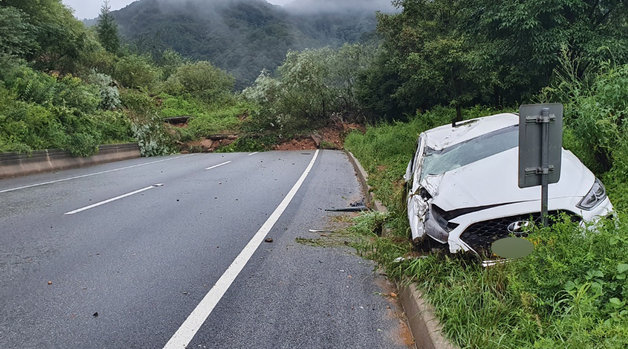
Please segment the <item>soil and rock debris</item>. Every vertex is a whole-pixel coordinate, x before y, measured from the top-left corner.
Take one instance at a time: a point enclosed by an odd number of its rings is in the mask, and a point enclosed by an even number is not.
[[[337,121],[327,126],[312,132],[307,135],[303,135],[292,139],[288,139],[271,147],[270,150],[278,150],[282,151],[297,150],[332,149],[343,149],[345,136],[354,130],[365,132],[365,126],[355,123],[345,123]],[[181,142],[178,144],[182,153],[197,152],[213,152],[222,147],[228,146],[239,139],[240,134],[218,134],[209,136],[204,139],[187,142]],[[178,127],[186,127],[188,123],[184,123],[171,126]]]

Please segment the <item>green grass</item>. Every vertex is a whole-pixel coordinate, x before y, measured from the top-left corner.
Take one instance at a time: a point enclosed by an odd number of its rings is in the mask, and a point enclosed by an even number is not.
[[[240,118],[249,114],[253,107],[249,104],[230,100],[223,103],[217,103],[214,105],[210,105],[192,96],[186,95],[174,96],[163,94],[160,97],[162,104],[159,110],[159,114],[164,118],[182,116],[191,116],[187,131],[191,137],[196,139],[219,133],[235,133],[239,131],[242,122]]]
[[[417,283],[428,300],[434,307],[448,338],[462,348],[623,348],[628,346],[628,283],[628,222],[626,177],[622,171],[612,170],[601,176],[607,183],[608,194],[618,210],[616,221],[607,221],[594,232],[585,232],[569,221],[559,221],[550,228],[535,228],[528,237],[536,246],[532,255],[514,262],[490,268],[482,268],[473,256],[435,253],[419,258],[410,258],[400,263],[393,262],[399,256],[413,256],[408,238],[408,225],[402,195],[401,177],[415,149],[415,143],[419,132],[449,121],[453,111],[446,109],[439,109],[415,117],[407,123],[384,124],[368,128],[365,134],[353,133],[348,136],[345,145],[356,156],[369,172],[369,182],[376,196],[386,204],[390,211],[387,215],[372,213],[358,217],[352,231],[364,237],[356,246],[362,255],[375,260],[387,270],[389,276],[399,279],[410,279]],[[391,229],[390,234],[381,238],[373,232],[380,230],[383,225]],[[495,112],[476,109],[470,116],[476,112],[488,115]]]

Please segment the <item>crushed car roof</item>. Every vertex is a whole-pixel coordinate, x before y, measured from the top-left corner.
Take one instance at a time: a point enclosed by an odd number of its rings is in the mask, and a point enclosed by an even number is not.
[[[430,148],[436,150],[441,150],[447,148],[452,145],[464,142],[487,133],[501,129],[510,126],[519,125],[519,115],[511,113],[503,113],[491,116],[467,120],[458,123],[455,127],[450,124],[438,127],[424,132],[423,135],[425,137],[426,145]]]

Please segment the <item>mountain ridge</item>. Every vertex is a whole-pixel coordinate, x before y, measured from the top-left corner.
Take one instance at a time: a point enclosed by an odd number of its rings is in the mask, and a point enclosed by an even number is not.
[[[220,0],[216,1],[192,0],[140,0],[112,13],[118,24],[123,38],[140,50],[157,56],[164,50],[170,48],[191,59],[206,60],[235,75],[238,88],[251,84],[263,69],[274,70],[283,60],[288,50],[298,50],[328,46],[336,47],[346,43],[363,42],[374,36],[376,17],[372,7],[332,7],[324,5],[333,3],[325,0],[318,12],[312,12],[313,8],[298,7],[296,2],[282,6],[270,4],[264,0]],[[372,4],[382,0],[372,0]],[[308,0],[304,4],[313,2]]]

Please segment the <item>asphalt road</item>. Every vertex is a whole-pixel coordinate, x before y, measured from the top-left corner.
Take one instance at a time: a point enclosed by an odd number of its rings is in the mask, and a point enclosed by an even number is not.
[[[296,243],[295,238],[315,236],[307,230],[326,228],[332,216],[325,208],[344,207],[361,197],[358,182],[345,154],[335,151],[321,151],[314,162],[315,151],[242,154],[197,154],[132,160],[67,171],[0,180],[0,348],[163,348],[168,343],[174,347],[203,348],[407,348],[397,305],[379,294],[389,292],[370,262],[360,259],[348,248],[323,248]],[[267,237],[274,239],[272,243],[254,241]],[[301,177],[303,186],[293,193]]]

